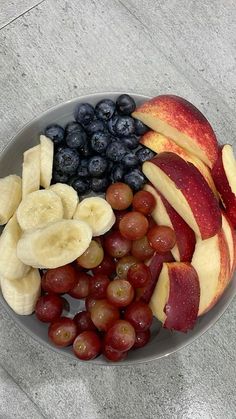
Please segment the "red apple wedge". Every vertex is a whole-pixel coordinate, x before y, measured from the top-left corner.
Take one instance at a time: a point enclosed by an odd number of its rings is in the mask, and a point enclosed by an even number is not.
[[[232,146],[227,144],[219,149],[218,158],[212,169],[212,174],[214,181],[223,203],[226,209],[227,214],[235,229],[236,227],[236,162],[233,151]]]
[[[165,254],[160,255],[162,254],[155,253],[146,263],[150,270],[151,274],[151,278],[147,285],[146,285],[138,290],[138,295],[137,299],[143,301],[148,304],[150,300],[156,285],[160,273],[164,262],[170,262],[174,261],[173,255],[169,252]]]
[[[203,177],[193,164],[187,162],[177,155],[169,152],[160,153],[160,154],[143,164],[143,172],[151,183],[164,197],[195,233],[198,236],[204,239],[214,236],[221,229],[221,212],[216,198]]]
[[[217,158],[218,149],[217,140],[213,130],[210,124],[200,111],[192,104],[186,100],[180,97],[172,95],[160,95],[142,104],[133,112],[132,116],[140,120],[150,128],[172,139],[177,144],[196,156],[211,168],[215,162]]]
[[[194,327],[198,315],[200,296],[200,291],[198,275],[193,267],[189,263],[177,262],[172,263],[164,263],[156,286],[149,305],[152,310],[154,316],[160,321],[161,321],[164,327],[182,332],[186,332]]]
[[[227,217],[222,210],[222,229],[225,235],[225,238],[228,245],[229,254],[230,266],[230,279],[234,273],[236,266],[236,233],[230,221]]]
[[[166,152],[172,152],[183,158],[184,160],[193,164],[200,172],[207,182],[209,186],[212,190],[214,194],[218,200],[218,194],[213,180],[209,168],[197,157],[178,145],[171,139],[159,133],[150,130],[145,134],[141,137],[140,143],[157,153]]]
[[[152,213],[152,217],[157,224],[167,226],[171,228],[175,231],[176,239],[176,244],[171,251],[173,256],[176,261],[189,262],[191,261],[195,246],[195,235],[193,231],[187,224],[160,193],[151,185],[148,184],[143,188],[154,196],[156,203],[156,205]]]
[[[223,293],[230,280],[230,257],[225,235],[222,229],[218,234],[206,240],[202,240],[199,238],[196,242],[195,251],[192,260],[192,265],[195,269],[198,275],[200,284],[200,300],[198,316],[200,316],[210,310],[217,302]]]

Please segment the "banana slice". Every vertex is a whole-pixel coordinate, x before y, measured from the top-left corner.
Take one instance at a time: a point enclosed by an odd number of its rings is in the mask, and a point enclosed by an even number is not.
[[[52,141],[50,139],[43,135],[41,135],[40,138],[40,185],[45,189],[49,187],[51,182],[52,177],[53,163],[54,145]]]
[[[21,230],[17,221],[16,215],[14,215],[9,221],[5,227],[0,237],[0,276],[8,278],[12,280],[18,279],[26,275],[30,268],[30,267],[25,265],[22,261],[18,259],[16,251],[17,243],[21,236]]]
[[[22,182],[20,177],[16,175],[10,175],[0,179],[0,225],[4,225],[8,222],[15,212],[17,208],[20,203],[22,194]]]
[[[56,183],[58,184],[51,185],[49,189],[56,193],[61,199],[64,210],[64,218],[66,219],[70,219],[72,218],[78,204],[79,200],[78,195],[74,188],[68,185],[61,183]]]
[[[36,268],[54,268],[65,265],[73,261],[83,254],[90,244],[92,237],[92,231],[88,224],[82,221],[74,220],[62,220],[50,224],[45,227],[29,231],[24,233],[18,242],[17,249],[17,255],[22,262],[27,264]]]
[[[50,190],[41,190],[30,193],[26,196],[22,201],[19,206],[16,213],[18,222],[22,230],[27,230],[42,227],[52,222],[57,221],[63,218],[64,211],[61,199],[56,193]]]
[[[115,216],[111,206],[106,200],[100,197],[91,197],[85,199],[80,203],[78,204],[77,208],[73,217],[75,219],[83,220],[89,224],[92,230],[94,236],[99,236],[109,231],[115,222]]]
[[[36,147],[31,148],[24,152],[22,171],[22,198],[23,198],[28,194],[34,191],[35,191],[39,190],[40,186],[40,145],[34,146]]]
[[[1,284],[2,292],[3,296],[7,303],[12,309],[16,313],[20,315],[29,315],[34,311],[36,303],[41,291],[41,280],[40,275],[38,269],[31,269],[29,273],[25,276],[20,279],[15,279],[15,280],[4,278],[1,279]]]

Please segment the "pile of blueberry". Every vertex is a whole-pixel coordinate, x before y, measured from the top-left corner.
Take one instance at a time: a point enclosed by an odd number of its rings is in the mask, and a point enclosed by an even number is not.
[[[129,185],[134,191],[138,191],[144,186],[145,178],[141,170],[141,166],[143,162],[153,157],[154,153],[149,149],[139,144],[139,139],[148,129],[142,122],[131,117],[131,113],[135,110],[136,104],[132,97],[126,94],[121,94],[115,102],[109,99],[103,99],[94,107],[87,103],[79,103],[75,110],[75,120],[68,123],[64,128],[56,124],[48,126],[45,131],[45,135],[53,140],[55,147],[52,183],[62,182],[71,185],[79,195],[84,195],[90,192],[105,192],[110,183],[122,181]]]

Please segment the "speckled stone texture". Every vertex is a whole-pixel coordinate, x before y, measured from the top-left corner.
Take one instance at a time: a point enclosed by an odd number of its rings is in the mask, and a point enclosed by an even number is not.
[[[151,0],[117,0],[85,1],[45,0],[40,2],[35,0],[1,0],[0,5],[0,113],[1,126],[0,135],[0,150],[23,124],[52,105],[79,95],[99,91],[128,91],[151,95],[169,92],[183,96],[194,103],[210,120],[220,141],[236,144],[236,72],[236,14],[235,1]],[[0,308],[0,419],[72,418],[89,419],[176,419],[232,419],[236,418],[235,389],[236,382],[235,329],[236,310],[233,302],[228,310],[211,330],[188,347],[172,356],[147,364],[131,367],[99,367],[70,361],[38,344],[16,326],[1,306]]]

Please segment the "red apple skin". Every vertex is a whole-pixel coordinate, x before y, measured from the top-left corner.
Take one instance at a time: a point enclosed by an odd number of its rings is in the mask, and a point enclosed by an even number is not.
[[[176,238],[176,242],[179,250],[180,256],[180,260],[183,262],[190,262],[195,248],[196,239],[193,231],[182,218],[174,209],[162,195],[157,191],[160,195],[163,203],[169,216],[175,232]]]
[[[173,255],[169,252],[165,254],[160,255],[162,254],[155,253],[146,263],[149,267],[151,274],[151,279],[148,284],[144,287],[139,289],[139,293],[138,300],[140,300],[146,303],[149,303],[157,282],[160,273],[164,262],[170,262],[174,261]]]
[[[234,193],[233,193],[231,189],[224,169],[222,157],[222,151],[223,147],[220,147],[217,160],[212,169],[212,176],[217,189],[225,206],[227,215],[235,229],[236,227],[236,197]]]
[[[164,309],[166,316],[167,316],[164,325],[165,328],[171,329],[183,332],[187,332],[193,328],[197,319],[200,297],[200,288],[198,276],[194,268],[189,264],[176,262],[167,264],[168,268],[170,288],[168,301]]]
[[[162,95],[153,98],[139,106],[133,114],[134,118],[139,116],[135,113],[148,113],[157,118],[168,123],[168,124],[189,137],[204,151],[206,156],[209,161],[209,165],[211,168],[217,159],[218,147],[216,136],[210,124],[201,112],[192,104],[185,99],[174,95]]]
[[[215,235],[220,229],[222,224],[220,208],[216,198],[204,178],[192,163],[187,162],[177,155],[170,152],[163,152],[149,161],[160,168],[175,184],[185,197],[189,204],[199,228],[202,239],[206,239]]]

